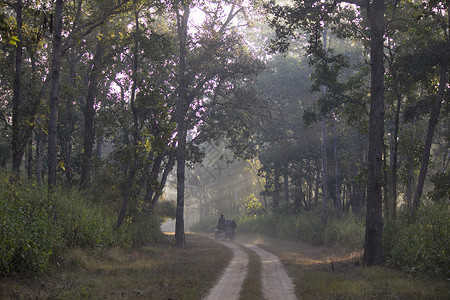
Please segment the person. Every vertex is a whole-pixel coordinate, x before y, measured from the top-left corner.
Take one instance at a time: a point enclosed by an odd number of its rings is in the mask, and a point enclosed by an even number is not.
[[[218,221],[218,229],[223,229],[224,227],[225,221],[225,219],[222,213]]]

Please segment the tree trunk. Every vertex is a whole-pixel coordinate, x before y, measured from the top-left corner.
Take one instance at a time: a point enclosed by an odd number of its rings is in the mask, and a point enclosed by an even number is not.
[[[391,217],[396,220],[397,198],[397,176],[398,154],[398,137],[400,117],[401,103],[401,95],[397,95],[397,104],[396,109],[394,129],[390,160],[391,178],[391,182],[390,186],[391,190],[390,193],[391,201]]]
[[[72,152],[72,147],[73,139],[72,137],[74,129],[73,108],[73,102],[76,101],[76,96],[74,92],[70,95],[73,96],[66,99],[66,106],[65,104],[67,123],[66,131],[65,152],[64,160],[65,162],[65,170],[66,184],[69,188],[72,184],[72,180],[73,174],[71,162],[72,158],[71,156]],[[79,61],[79,57],[72,55],[69,61],[69,81],[74,91],[77,89],[76,78],[76,66]]]
[[[322,200],[322,219],[325,223],[327,219],[327,212],[328,190],[328,164],[327,160],[326,141],[326,135],[327,137],[326,128],[326,118],[322,116],[322,139],[321,144],[322,166],[321,165],[322,172],[322,191],[323,195]]]
[[[175,234],[176,246],[184,248],[185,246],[184,215],[185,180],[186,143],[187,130],[186,117],[189,105],[188,102],[188,86],[186,70],[187,40],[188,23],[190,11],[190,4],[187,2],[182,2],[183,7],[181,10],[176,4],[177,28],[179,47],[179,80],[177,106],[177,119],[178,145],[176,154],[177,162],[177,204],[176,215]]]
[[[412,153],[408,153],[406,165],[407,171],[406,188],[405,197],[409,214],[412,216],[413,212],[413,199],[414,179],[414,158]]]
[[[441,67],[439,85],[437,95],[430,114],[427,133],[425,144],[421,160],[421,166],[413,202],[414,207],[415,211],[419,207],[421,200],[424,185],[427,173],[431,149],[434,132],[439,120],[439,117],[446,86],[448,81],[447,75],[448,71],[449,64],[448,51],[444,56],[442,60]],[[450,46],[447,44],[447,50],[450,51]]]
[[[39,186],[43,186],[43,182],[42,178],[43,174],[43,163],[44,151],[45,135],[40,129],[36,134],[36,158],[37,162],[36,169],[36,174],[37,182]]]
[[[138,39],[139,29],[139,15],[138,11],[135,11],[135,18],[136,26],[134,40],[133,66],[132,69],[132,83],[130,99],[130,105],[133,117],[133,162],[124,187],[122,194],[122,204],[121,208],[116,225],[116,228],[119,228],[122,224],[124,220],[126,215],[129,202],[129,198],[132,192],[132,188],[138,166],[139,146],[138,117],[138,113],[135,104],[137,85],[138,59],[138,51],[139,43]],[[102,49],[101,53],[104,51]]]
[[[89,76],[89,84],[84,113],[84,127],[83,150],[80,185],[80,189],[88,189],[90,182],[90,173],[92,157],[92,150],[94,142],[94,132],[95,104],[95,100],[97,93],[97,88],[98,78],[101,73],[101,67],[104,48],[102,40],[98,38],[96,51],[93,60],[93,66]]]
[[[27,153],[27,171],[28,179],[32,179],[33,171],[33,153],[32,149],[33,147],[33,143],[32,136],[31,136],[28,142]]]
[[[273,208],[277,208],[279,207],[280,195],[280,176],[279,165],[277,164],[275,164],[274,169],[274,183],[273,202]]]
[[[22,33],[23,19],[22,14],[23,8],[23,4],[22,0],[18,0],[15,6],[16,16],[16,21],[18,41],[17,40],[15,51],[15,69],[13,87],[12,112],[12,166],[13,176],[18,178],[20,175],[20,167],[24,150],[20,137],[20,129],[22,121],[20,108],[22,100],[22,90],[21,86],[22,74],[22,66],[23,62],[22,58],[23,50],[23,42]]]
[[[334,161],[335,181],[335,199],[336,197],[335,204],[338,211],[338,216],[340,216],[342,211],[340,192],[339,168],[338,154],[337,145],[336,122],[336,118],[334,115],[333,122],[333,147]]]
[[[63,6],[63,0],[56,0],[56,5],[54,17],[53,44],[51,76],[50,105],[50,110],[48,134],[48,181],[49,193],[51,192],[57,181],[57,135],[58,113],[59,92],[61,61],[61,51],[62,39],[61,34],[62,30]]]
[[[384,67],[383,60],[384,56],[383,49],[384,34],[385,30],[384,19],[385,5],[384,0],[373,0],[368,9],[368,17],[371,30],[370,36],[371,78],[371,96],[369,126],[368,169],[367,204],[366,224],[364,254],[364,261],[367,266],[382,264],[382,232],[383,228],[382,217],[382,195],[381,191],[382,183],[382,160],[384,125]]]
[[[166,184],[167,178],[169,174],[172,170],[174,166],[175,160],[175,150],[174,150],[169,154],[169,158],[165,168],[160,182],[158,188],[155,192],[152,200],[151,201],[150,211],[154,211],[154,209],[159,199]]]
[[[286,163],[284,164],[283,173],[283,181],[284,199],[285,203],[289,203],[289,182],[288,167],[288,163]]]
[[[383,200],[385,216],[387,218],[391,217],[390,216],[390,204],[388,193],[388,173],[387,158],[387,154],[386,145],[383,145],[383,153],[382,158],[383,169],[382,167],[383,173],[383,185],[382,189],[383,191]]]

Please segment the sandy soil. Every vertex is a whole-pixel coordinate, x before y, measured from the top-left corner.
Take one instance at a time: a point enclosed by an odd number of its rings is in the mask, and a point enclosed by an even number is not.
[[[269,300],[292,300],[296,299],[294,292],[294,286],[291,279],[285,271],[278,257],[253,244],[245,244],[244,246],[254,251],[260,256],[262,264],[262,282],[264,299]],[[223,244],[231,249],[234,255],[229,267],[225,271],[217,285],[211,291],[206,300],[221,299],[239,299],[239,294],[247,274],[248,257],[246,253],[241,249],[239,244],[228,242],[223,242]]]
[[[211,291],[209,295],[204,299],[211,300],[220,300],[224,299],[231,300],[239,299],[239,296],[242,285],[247,275],[248,257],[247,253],[241,249],[240,245],[230,242],[224,242],[222,243],[233,251],[233,258],[230,264],[227,268],[217,284]]]

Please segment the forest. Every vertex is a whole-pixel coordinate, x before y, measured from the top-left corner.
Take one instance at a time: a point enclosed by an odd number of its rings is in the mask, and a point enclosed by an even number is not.
[[[450,22],[448,1],[390,0],[113,0],[0,0],[0,277],[16,272],[31,274],[47,271],[58,256],[69,249],[118,247],[128,249],[163,239],[161,224],[170,219],[175,220],[174,246],[187,250],[186,231],[209,231],[221,213],[238,221],[238,232],[257,233],[319,245],[342,246],[363,250],[362,263],[366,266],[386,266],[408,272],[448,278],[450,274],[450,121],[449,84]]]

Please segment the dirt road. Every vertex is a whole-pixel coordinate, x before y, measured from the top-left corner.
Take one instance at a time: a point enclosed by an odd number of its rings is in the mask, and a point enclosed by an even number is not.
[[[292,300],[296,299],[294,292],[294,286],[291,279],[285,271],[283,266],[277,256],[270,253],[253,244],[245,244],[244,246],[254,251],[260,256],[262,264],[262,277],[261,279],[264,299],[269,300]],[[243,282],[247,275],[248,255],[241,249],[241,245],[229,242],[223,242],[223,244],[231,249],[234,255],[229,267],[225,271],[220,280],[207,297],[206,300],[233,299],[238,299]]]

